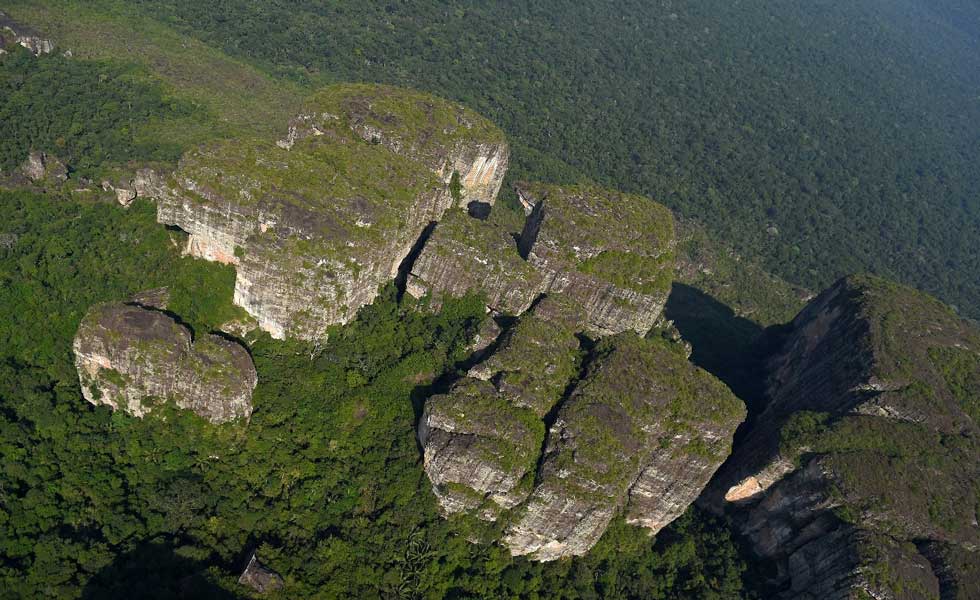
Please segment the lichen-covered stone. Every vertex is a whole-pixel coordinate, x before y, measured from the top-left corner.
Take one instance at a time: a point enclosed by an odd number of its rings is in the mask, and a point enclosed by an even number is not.
[[[614,515],[626,505],[629,522],[649,527],[655,532],[682,513],[726,457],[734,431],[744,416],[744,407],[724,385],[691,364],[664,340],[643,340],[630,332],[602,341],[584,378],[562,406],[550,431],[536,487],[502,540],[515,555],[527,555],[539,561],[584,554],[595,544]]]
[[[52,52],[55,46],[53,42],[31,28],[16,22],[0,10],[0,50],[9,43],[22,46],[36,56]]]
[[[82,392],[87,400],[95,405],[104,404],[140,417],[150,412],[157,403],[170,401],[213,422],[218,423],[250,416],[252,392],[257,382],[256,370],[247,351],[239,345],[214,335],[204,335],[193,341],[190,330],[162,312],[128,304],[101,304],[91,308],[83,320],[75,337],[73,347]]]
[[[544,274],[546,291],[564,293],[582,306],[587,316],[588,330],[594,335],[609,335],[631,330],[643,335],[655,324],[663,309],[672,279],[674,248],[673,219],[668,209],[646,198],[629,195],[593,186],[562,187],[540,184],[520,184],[517,189],[522,201],[532,208],[519,240],[519,250],[529,263]]]
[[[20,168],[21,173],[33,182],[40,183],[47,181],[60,183],[66,181],[68,177],[65,165],[58,158],[43,152],[31,152]]]
[[[493,353],[483,361],[470,369],[469,376],[491,381],[498,391],[513,405],[529,409],[541,418],[560,401],[567,387],[579,375],[580,343],[576,335],[581,325],[581,315],[565,299],[558,296],[548,296],[537,304],[532,312],[521,317],[516,325],[506,332]]]
[[[491,146],[498,157],[492,177],[473,174],[483,168],[471,164],[463,175],[464,191],[469,194],[495,193],[506,166],[506,144],[500,131],[463,107],[420,93],[381,86],[354,85],[329,87],[309,102],[316,110],[293,121],[288,138],[276,144],[258,139],[221,142],[200,148],[182,158],[175,174],[164,184],[149,178],[132,184],[138,195],[152,194],[158,201],[158,221],[179,227],[189,234],[188,254],[237,266],[234,302],[244,308],[275,338],[320,339],[329,325],[347,323],[361,307],[375,300],[380,285],[392,279],[424,231],[455,202],[445,169],[461,170],[460,161]],[[472,188],[466,191],[467,174],[472,175]]]
[[[375,300],[380,285],[394,277],[401,262],[429,222],[437,220],[452,202],[448,192],[431,173],[377,145],[370,144],[347,134],[301,139],[289,151],[261,141],[224,143],[204,148],[182,159],[169,189],[158,197],[158,220],[189,232],[188,252],[194,256],[236,265],[235,303],[255,317],[260,327],[278,338],[317,339],[330,324],[349,322],[361,307]]]
[[[529,410],[511,405],[490,383],[476,379],[464,378],[455,384],[449,392],[428,399],[419,425],[419,439],[423,448],[425,469],[444,514],[469,511],[482,518],[492,520],[500,509],[509,509],[521,502],[528,494],[534,469],[544,436],[544,424]]]
[[[518,254],[515,238],[492,216],[486,220],[476,219],[461,211],[451,211],[438,223],[413,266],[407,281],[406,292],[417,298],[428,297],[431,308],[438,310],[445,297],[460,297],[469,292],[483,293],[491,310],[507,314],[518,315],[527,310],[543,289],[543,276]]]
[[[786,328],[769,363],[768,405],[704,498],[708,508],[726,508],[758,554],[777,561],[786,590],[782,597],[850,598],[861,589],[878,597],[897,597],[894,589],[943,585],[962,579],[961,564],[946,563],[941,555],[926,557],[921,548],[937,544],[957,548],[975,557],[980,535],[974,508],[980,500],[975,482],[980,480],[980,431],[976,424],[980,378],[980,332],[937,301],[919,292],[874,277],[847,277],[817,297]],[[844,548],[865,547],[864,553],[844,552]]]
[[[323,135],[340,123],[349,128],[362,140],[384,146],[393,152],[421,163],[438,176],[446,185],[450,184],[454,173],[458,174],[462,192],[458,202],[463,208],[470,202],[494,204],[508,166],[509,150],[504,134],[494,125],[476,113],[458,104],[420,92],[379,85],[355,84],[342,84],[327,87],[310,99],[304,113],[291,121],[288,136],[278,143],[287,149],[301,139]]]

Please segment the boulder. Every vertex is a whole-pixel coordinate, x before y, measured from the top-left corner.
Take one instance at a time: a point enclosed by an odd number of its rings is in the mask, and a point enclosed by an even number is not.
[[[202,335],[194,340],[189,329],[161,311],[134,305],[110,303],[93,306],[82,321],[73,343],[75,362],[83,395],[91,404],[108,406],[138,417],[146,415],[160,402],[173,401],[178,407],[188,409],[215,424],[251,416],[251,393],[258,382],[256,372],[248,352],[239,345],[216,335]]]

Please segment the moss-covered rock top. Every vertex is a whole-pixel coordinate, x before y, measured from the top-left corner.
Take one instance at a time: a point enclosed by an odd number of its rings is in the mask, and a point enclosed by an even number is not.
[[[248,352],[238,344],[214,335],[203,335],[192,341],[191,331],[166,313],[134,305],[109,303],[93,306],[81,322],[73,344],[76,365],[83,394],[93,404],[104,404],[140,417],[152,411],[156,404],[171,401],[213,422],[218,423],[251,415],[251,393],[257,382],[256,371]]]
[[[240,140],[213,144],[191,153],[182,159],[174,178],[185,189],[188,200],[202,204],[230,205],[237,211],[249,210],[266,215],[269,225],[315,238],[321,244],[344,246],[350,240],[380,240],[400,230],[422,194],[438,187],[438,181],[431,173],[410,161],[399,159],[383,148],[352,137],[337,137],[331,140],[312,138],[300,141],[290,150],[283,149],[270,142],[261,140]]]
[[[519,183],[517,190],[523,200],[535,208],[522,235],[521,250],[524,255],[534,254],[542,261],[592,274],[611,283],[645,293],[663,292],[669,285],[673,270],[674,224],[672,215],[666,207],[647,198],[602,188],[594,185],[563,186],[535,183]]]
[[[494,124],[470,109],[448,100],[419,91],[385,85],[369,84],[336,84],[320,90],[306,102],[304,113],[316,116],[316,125],[329,127],[332,121],[340,121],[365,138],[419,158],[435,169],[454,151],[456,144],[502,144],[506,142],[505,134]]]

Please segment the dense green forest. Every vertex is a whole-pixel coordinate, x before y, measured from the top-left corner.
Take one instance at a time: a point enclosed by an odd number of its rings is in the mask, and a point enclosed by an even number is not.
[[[233,269],[177,255],[177,234],[155,224],[153,205],[139,202],[131,210],[22,193],[1,192],[0,211],[5,216],[0,259],[0,419],[0,595],[6,598],[71,597],[234,597],[245,591],[234,583],[250,549],[259,548],[264,560],[290,577],[290,591],[298,597],[731,598],[744,596],[742,577],[746,567],[727,528],[693,509],[654,540],[619,521],[586,558],[544,564],[513,558],[502,547],[470,544],[458,532],[466,524],[448,523],[438,516],[413,435],[418,402],[438,375],[452,369],[483,313],[482,300],[464,297],[435,316],[398,305],[392,288],[346,328],[338,329],[318,354],[301,344],[256,337],[251,348],[260,376],[250,423],[213,426],[188,411],[163,410],[141,420],[90,405],[81,397],[70,344],[86,308],[101,300],[122,300],[145,288],[169,285],[174,305],[196,331],[208,331],[237,313],[231,302]]]
[[[8,172],[21,163],[30,151],[44,151],[59,157],[81,176],[92,176],[108,167],[132,160],[176,162],[184,148],[151,135],[153,123],[189,118],[197,111],[188,103],[167,97],[159,85],[152,84],[144,73],[121,62],[109,63],[72,60],[57,54],[35,57],[25,50],[19,49],[0,61],[0,171]]]
[[[977,5],[955,0],[878,0],[862,3],[708,2],[493,2],[415,0],[350,4],[320,0],[228,0],[206,3],[189,0],[140,0],[139,9],[227,51],[257,61],[271,71],[308,84],[355,80],[381,81],[416,87],[465,102],[502,126],[515,140],[517,171],[543,179],[565,180],[589,177],[622,189],[643,192],[694,218],[745,255],[760,257],[772,271],[815,290],[846,273],[868,269],[934,293],[972,316],[980,316],[980,17]]]

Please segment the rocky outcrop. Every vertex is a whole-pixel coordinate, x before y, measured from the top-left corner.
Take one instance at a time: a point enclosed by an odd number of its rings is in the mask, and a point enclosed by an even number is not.
[[[446,393],[428,399],[419,424],[419,440],[423,449],[424,467],[444,515],[467,511],[485,520],[495,520],[502,510],[511,509],[526,498],[530,491],[545,432],[544,416],[561,398],[566,388],[578,373],[579,343],[575,336],[575,326],[557,317],[554,306],[561,301],[556,298],[546,298],[502,336],[494,352],[484,361],[475,366]]]
[[[609,335],[631,330],[643,335],[656,323],[664,307],[672,279],[674,248],[673,219],[666,208],[648,199],[591,186],[561,187],[538,184],[519,184],[517,191],[523,202],[532,208],[518,242],[520,254],[545,277],[545,290],[551,293],[562,293],[581,306],[587,315],[586,329],[594,336]]]
[[[21,165],[20,170],[28,179],[35,183],[51,182],[60,183],[68,180],[68,173],[64,163],[54,156],[41,152],[31,152],[23,164]]]
[[[139,417],[146,415],[160,402],[173,401],[178,407],[188,409],[215,423],[250,417],[252,392],[257,382],[256,370],[247,351],[237,344],[215,335],[203,335],[194,340],[190,331],[165,313],[135,305],[119,304],[102,304],[92,307],[83,320],[75,337],[73,347],[82,392],[88,401],[97,405],[107,405]]]
[[[36,56],[51,53],[55,46],[53,42],[43,37],[39,33],[28,27],[18,23],[0,10],[0,50],[9,44],[14,44],[22,46]]]
[[[260,594],[276,591],[284,588],[284,582],[281,576],[261,563],[258,558],[257,554],[253,552],[245,569],[239,578],[238,584],[248,586]]]
[[[500,131],[459,106],[422,94],[380,86],[339,86],[325,90],[311,103],[318,111],[294,120],[288,138],[276,144],[259,140],[222,143],[204,147],[184,157],[166,185],[151,185],[158,202],[158,221],[184,229],[189,235],[188,254],[235,265],[237,274],[234,301],[256,318],[260,327],[278,338],[291,337],[310,340],[322,338],[330,325],[345,323],[377,296],[379,285],[394,279],[402,262],[432,222],[438,221],[454,201],[449,185],[433,171],[435,162],[456,159],[464,149],[482,142],[505,145]],[[380,129],[381,140],[364,134],[376,121],[389,127]]]
[[[691,364],[666,341],[641,339],[629,332],[601,342],[585,378],[578,383],[550,429],[535,488],[527,502],[520,507],[503,540],[514,555],[528,555],[537,560],[550,560],[585,553],[598,540],[615,514],[625,507],[628,521],[656,532],[684,511],[728,454],[732,434],[744,416],[744,408],[725,386]]]
[[[428,298],[430,308],[438,309],[446,297],[458,297],[470,292],[479,292],[486,296],[488,308],[495,312],[518,315],[526,311],[543,290],[543,277],[518,254],[515,238],[492,216],[486,220],[473,218],[463,211],[451,211],[436,227],[413,266],[408,277],[406,291],[415,298]]]
[[[423,93],[386,86],[359,84],[333,85],[315,95],[302,114],[291,121],[287,137],[278,142],[281,147],[290,148],[299,140],[323,135],[340,125],[348,128],[363,141],[383,146],[392,152],[422,164],[433,172],[448,186],[456,173],[461,189],[456,200],[463,208],[471,201],[493,205],[508,167],[509,149],[502,131],[475,113],[460,105]]]
[[[778,581],[786,598],[852,598],[859,590],[878,598],[925,598],[961,579],[962,559],[955,564],[921,549],[940,545],[976,557],[980,536],[975,512],[980,474],[980,432],[974,391],[980,388],[980,332],[931,297],[901,286],[871,277],[850,277],[839,282],[812,301],[785,330],[769,363],[768,404],[704,497],[707,506],[727,511],[760,556],[776,560],[780,567]],[[898,590],[919,590],[903,597]]]
[[[534,468],[544,435],[544,425],[538,416],[526,408],[514,406],[488,382],[470,378],[465,378],[455,384],[448,393],[434,396],[427,401],[419,425],[419,439],[423,448],[424,466],[442,510],[446,514],[469,511],[486,520],[494,520],[502,509],[512,508],[526,498],[532,482]]]

